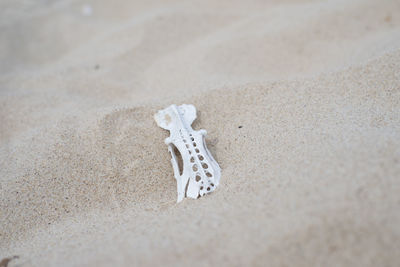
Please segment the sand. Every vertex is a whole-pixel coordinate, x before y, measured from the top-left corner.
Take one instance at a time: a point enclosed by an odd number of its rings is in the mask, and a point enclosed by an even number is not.
[[[268,1],[127,1],[9,1],[0,2],[0,259],[16,256],[7,266],[400,266],[400,124],[400,2],[392,0],[316,1],[302,0]],[[169,133],[155,125],[153,113],[172,104],[191,103],[198,108],[198,118],[192,127],[208,130],[207,145],[222,168],[221,184],[215,192],[199,199],[176,203],[176,187],[167,149],[163,141]]]

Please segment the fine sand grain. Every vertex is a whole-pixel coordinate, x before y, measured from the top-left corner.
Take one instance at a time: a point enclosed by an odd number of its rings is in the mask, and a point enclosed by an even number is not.
[[[337,1],[288,0],[284,1],[77,1],[7,1],[0,3],[0,260],[9,259],[8,266],[361,266],[400,266],[400,2],[371,0]],[[213,194],[176,204],[176,186],[167,148],[163,142],[168,133],[155,125],[153,113],[173,103],[193,103],[199,112],[193,128],[208,130],[207,145],[222,168],[221,184]]]

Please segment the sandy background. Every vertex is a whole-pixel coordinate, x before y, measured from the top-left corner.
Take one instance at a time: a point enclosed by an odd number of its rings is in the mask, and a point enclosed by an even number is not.
[[[400,2],[371,0],[305,1],[142,1],[35,1],[0,1],[0,259],[18,254],[9,266],[282,266],[400,266]],[[198,118],[193,125],[195,129],[208,129],[207,145],[222,168],[221,184],[214,193],[198,200],[186,200],[176,205],[176,188],[167,148],[163,142],[168,133],[155,125],[152,115],[158,110],[171,104],[192,103],[198,108]]]

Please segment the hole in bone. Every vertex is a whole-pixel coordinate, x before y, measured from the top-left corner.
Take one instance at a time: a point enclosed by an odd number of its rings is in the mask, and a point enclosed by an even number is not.
[[[201,179],[200,175],[196,175],[195,179],[198,183]]]
[[[210,191],[211,188],[209,187],[207,187],[207,191]]]
[[[210,172],[206,172],[207,177],[212,177],[212,174]]]
[[[190,145],[186,144],[186,148],[189,148],[189,146]]]
[[[191,157],[190,160],[191,163],[194,163],[195,162],[194,157]]]
[[[211,183],[211,186],[214,187],[214,185],[215,184]]]
[[[199,160],[203,160],[205,158],[201,155],[198,155]]]
[[[195,138],[191,137],[191,140],[194,141],[194,139]]]
[[[195,163],[192,167],[193,171],[197,171],[198,169],[198,167]]]
[[[208,167],[208,165],[206,163],[202,163],[202,167],[205,169],[209,168]]]
[[[196,153],[199,153],[199,149],[197,148],[195,149]]]
[[[204,187],[202,186],[200,186],[200,190],[203,190]]]
[[[195,147],[198,145],[194,142],[193,145]]]
[[[188,149],[190,155],[191,154],[193,153],[189,150]]]
[[[176,147],[175,145],[171,144],[173,147],[173,153],[175,154],[179,170],[180,175],[182,175],[183,171],[183,160],[180,152]]]
[[[164,117],[167,125],[171,122],[171,118],[170,115],[166,114],[165,115]]]
[[[187,193],[190,179],[188,179],[188,180],[185,187],[185,197],[187,197]]]

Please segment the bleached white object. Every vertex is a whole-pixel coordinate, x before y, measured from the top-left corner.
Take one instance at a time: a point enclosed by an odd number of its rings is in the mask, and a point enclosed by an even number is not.
[[[166,138],[165,142],[168,146],[168,150],[171,154],[172,158],[171,160],[177,185],[178,197],[177,202],[182,201],[185,196],[195,199],[205,194],[213,192],[219,184],[221,174],[221,170],[217,162],[216,162],[207,148],[205,141],[206,130],[202,130],[196,131],[192,129],[191,125],[196,118],[196,108],[192,105],[183,104],[179,106],[173,105],[157,112],[154,117],[158,125],[162,128],[170,131],[170,137]],[[179,153],[181,157],[181,163],[179,157]]]

